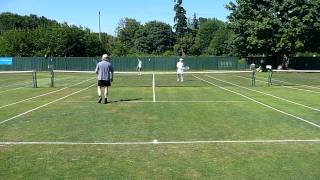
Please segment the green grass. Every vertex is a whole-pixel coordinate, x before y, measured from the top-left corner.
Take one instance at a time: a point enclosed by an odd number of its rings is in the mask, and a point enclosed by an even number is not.
[[[140,77],[133,75],[117,75],[111,89],[110,104],[104,105],[96,103],[96,86],[83,90],[95,83],[95,78],[82,83],[83,80],[94,78],[93,74],[79,74],[72,76],[65,74],[56,74],[55,88],[48,88],[49,77],[47,73],[39,73],[40,88],[34,89],[29,86],[16,90],[17,85],[9,86],[15,82],[23,82],[25,77],[10,76],[0,79],[0,96],[0,123],[22,113],[54,101],[78,91],[82,91],[76,94],[0,124],[0,142],[47,142],[110,143],[133,142],[152,142],[155,138],[160,142],[206,141],[289,140],[320,140],[320,128],[288,115],[292,115],[320,125],[320,112],[314,109],[320,109],[320,87],[317,83],[320,76],[316,74],[304,76],[308,81],[302,81],[303,77],[299,77],[299,83],[289,76],[281,75],[288,81],[302,85],[289,85],[297,90],[276,84],[269,88],[265,82],[257,81],[257,88],[250,87],[250,80],[242,77],[251,77],[247,74],[214,74],[186,75],[184,83],[177,83],[175,75],[155,75],[155,81],[157,86],[155,90],[156,102],[153,102],[152,75],[144,75]],[[48,144],[8,145],[0,144],[0,179],[171,179],[318,179],[320,175],[320,141],[313,142],[259,143],[228,143],[218,142],[214,143],[166,144],[117,145],[105,144],[75,145],[67,144],[52,145]],[[252,101],[245,97],[248,97],[289,114],[284,114]],[[265,81],[266,73],[258,73],[258,80]],[[60,91],[40,97],[28,100],[29,98],[59,90]],[[289,102],[257,92],[262,92],[289,100]],[[215,84],[214,86],[196,78],[197,77]],[[312,108],[307,108],[290,102],[299,103]],[[242,94],[243,96],[227,91],[226,89]],[[10,106],[5,106],[23,100],[27,100]],[[313,87],[302,86],[304,82]],[[220,81],[210,78],[210,76],[225,81]],[[235,86],[225,82],[230,82],[242,87]],[[254,89],[255,92],[244,88]]]

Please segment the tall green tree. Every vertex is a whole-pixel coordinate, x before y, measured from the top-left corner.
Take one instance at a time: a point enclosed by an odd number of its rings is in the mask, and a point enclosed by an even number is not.
[[[233,37],[233,32],[226,27],[218,29],[216,32],[214,32],[212,36],[212,40],[210,42],[208,49],[206,50],[206,54],[214,55],[216,56],[227,55],[231,53],[230,44]]]
[[[60,25],[55,21],[54,20],[50,20],[42,16],[43,17],[39,17],[36,15],[31,14],[30,16],[22,16],[8,12],[6,12],[0,14],[0,33],[8,30],[19,29],[34,29],[40,27],[44,27]]]
[[[317,49],[319,45],[317,37],[319,37],[320,28],[319,24],[320,20],[319,12],[320,0],[273,0],[263,1],[241,0],[236,0],[236,2],[231,2],[226,6],[231,12],[228,18],[235,33],[233,44],[237,53],[242,56],[247,56],[251,54],[264,54],[276,56],[283,60],[283,68],[287,68],[288,63],[287,62],[289,55],[308,50]]]
[[[182,3],[183,3],[182,0],[174,0],[176,3],[174,7],[174,11],[176,12],[174,19],[175,24],[174,27],[176,35],[181,36],[185,35],[188,31],[188,27],[186,14],[186,10],[183,8]]]
[[[137,31],[141,28],[141,24],[137,21],[135,19],[125,18],[123,19],[121,19],[119,23],[116,32],[117,30],[117,40],[121,43],[128,53],[129,53],[134,51],[133,46],[134,48],[135,35],[136,31]]]
[[[202,23],[198,31],[197,30],[197,35],[195,39],[195,43],[193,47],[192,48],[193,53],[197,55],[200,55],[206,53],[212,39],[215,32],[217,31],[221,28],[225,27],[225,23],[219,20],[215,19],[209,19]]]
[[[152,22],[148,22],[142,27],[144,28],[139,29],[136,34],[135,47],[137,51],[150,54],[155,54],[159,55],[169,50],[172,50],[174,42],[174,34],[172,31],[172,27],[168,24],[162,22],[154,21],[150,21]]]
[[[199,29],[199,20],[198,20],[195,12],[193,17],[192,24],[192,29]]]
[[[1,31],[0,36],[0,55],[21,56],[42,56],[46,55],[57,56],[95,56],[100,55],[105,51],[104,47],[98,38],[97,34],[91,33],[89,29],[75,26],[70,26],[65,23],[63,24],[59,24],[52,20],[47,19],[44,17],[39,17],[35,15],[25,16],[21,16],[9,13],[2,13],[0,16],[0,27]]]

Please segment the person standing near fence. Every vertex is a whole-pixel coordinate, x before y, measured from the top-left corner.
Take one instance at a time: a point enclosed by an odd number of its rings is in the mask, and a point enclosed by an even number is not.
[[[252,71],[252,75],[251,79],[252,77],[251,86],[253,87],[257,86],[256,85],[255,81],[256,83],[256,66],[253,62],[250,66],[250,70]]]
[[[137,67],[138,75],[141,76],[142,75],[141,70],[142,72],[142,62],[139,58],[138,60],[138,64]]]
[[[107,104],[108,102],[109,92],[109,88],[111,85],[112,80],[113,82],[113,78],[114,70],[112,65],[108,60],[108,56],[107,54],[103,54],[102,57],[101,62],[98,63],[96,67],[95,71],[97,75],[98,85],[98,94],[99,98],[98,103],[101,103],[103,99],[102,100],[101,94],[103,89],[104,91],[103,90],[104,99],[104,104]]]
[[[184,67],[183,58],[180,58],[178,62],[177,63],[176,68],[177,66],[177,82],[183,82],[183,75]]]

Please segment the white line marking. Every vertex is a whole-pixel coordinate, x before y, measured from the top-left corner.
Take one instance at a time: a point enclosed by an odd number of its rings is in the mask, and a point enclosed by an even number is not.
[[[233,85],[234,86],[242,88],[248,90],[259,93],[265,95],[278,99],[284,101],[297,105],[310,109],[320,112],[320,109],[315,108],[299,103],[289,100],[276,96],[271,94],[256,90],[252,89],[242,86],[226,81],[210,76],[207,75],[207,77],[208,77],[215,80],[229,84]]]
[[[145,142],[96,142],[92,143],[86,142],[0,142],[0,145],[147,145],[164,144],[162,145],[171,144],[208,144],[213,143],[234,144],[267,144],[298,143],[320,143],[320,139],[307,139],[305,140],[227,140],[205,141],[171,141],[163,142],[159,141]]]
[[[273,70],[273,72],[281,72],[296,73],[320,73],[320,70]]]
[[[291,83],[286,81],[278,80],[274,78],[273,77],[273,81],[276,81],[289,84],[296,85],[304,87],[308,87],[314,89],[320,89],[320,87],[311,86],[302,84]]]
[[[26,73],[31,73],[34,71],[0,71],[0,74],[11,74],[15,73],[20,74],[25,74],[26,76]]]
[[[0,94],[10,91],[10,92],[13,91],[20,89],[25,88],[31,87],[32,83],[31,81],[30,83],[18,84],[17,84],[6,86],[3,87],[9,87],[17,85],[23,85],[25,86],[15,88],[2,91],[0,91]],[[65,78],[63,78],[55,80],[55,81],[59,81],[67,79],[72,79],[69,77]],[[39,79],[36,81],[40,82],[45,80],[43,77],[42,79]],[[0,88],[2,88],[1,86]]]
[[[38,98],[44,96],[58,92],[62,91],[71,87],[81,84],[90,80],[94,78],[90,78],[90,79],[80,82],[69,87],[66,87],[59,90],[53,91],[43,94],[29,98],[19,101],[9,104],[5,105],[0,107],[0,109],[14,105],[27,101]]]
[[[282,86],[280,87],[286,88],[298,90],[308,92],[315,93],[319,94],[317,93],[320,93],[320,92],[316,91],[314,91],[306,89],[302,89],[294,87],[282,85],[283,84],[278,84]],[[246,79],[251,79],[251,78],[240,76],[234,76],[236,77]],[[257,79],[257,81],[265,83],[267,83],[267,82],[260,80]]]
[[[48,103],[45,104],[37,107],[33,109],[27,111],[15,116],[8,119],[4,120],[0,122],[0,125],[17,118],[29,113],[37,110],[47,106],[54,103],[62,100],[67,98],[71,96],[79,93],[88,89],[96,84],[97,83],[93,84],[85,88],[75,92],[67,95],[65,96]]]
[[[263,103],[254,99],[237,92],[233,91],[228,89],[215,84],[209,81],[203,79],[196,76],[193,76],[196,78],[200,80],[208,83],[212,85],[222,89],[233,93],[243,97],[259,104],[266,107],[278,112],[279,112],[286,115],[294,118],[307,123],[319,128],[320,128],[320,125],[317,124],[302,118],[291,114],[275,108],[269,105]]]
[[[319,94],[320,92],[319,91],[315,91],[306,89],[302,89],[294,87],[289,86],[285,86],[280,84],[281,86],[282,87],[292,89],[298,90],[306,92],[316,93]]]
[[[25,82],[10,84],[11,85],[0,86],[0,88],[13,87],[11,86],[23,85],[27,86],[28,85],[32,85],[32,81],[28,81],[30,82]]]
[[[24,87],[18,87],[13,89],[3,90],[5,91],[0,91],[0,94],[10,91],[14,91],[19,89],[26,88],[26,86],[22,86]]]
[[[152,83],[153,93],[153,102],[156,102],[155,87],[155,75],[153,72],[153,79]]]

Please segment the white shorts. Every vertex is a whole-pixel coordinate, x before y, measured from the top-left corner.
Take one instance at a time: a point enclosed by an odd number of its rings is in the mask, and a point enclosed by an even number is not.
[[[182,69],[178,69],[177,72],[177,74],[183,74],[183,70]]]

